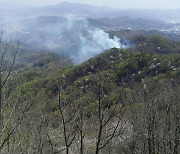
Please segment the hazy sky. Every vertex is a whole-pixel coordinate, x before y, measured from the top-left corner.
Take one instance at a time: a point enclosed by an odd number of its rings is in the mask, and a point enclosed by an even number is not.
[[[170,9],[175,9],[179,8],[180,10],[180,0],[0,0],[0,4],[5,3],[15,3],[25,5],[37,6],[50,5],[57,4],[63,2],[81,3],[87,4],[98,5],[105,5],[110,7],[119,8],[153,8]]]

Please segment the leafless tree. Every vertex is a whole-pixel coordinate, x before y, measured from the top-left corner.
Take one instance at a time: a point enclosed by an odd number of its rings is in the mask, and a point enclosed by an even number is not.
[[[2,29],[1,28],[0,37],[0,144],[1,142],[0,150],[6,141],[7,143],[7,140],[8,138],[3,141],[2,142],[3,120],[3,104],[5,100],[3,100],[3,91],[12,72],[16,57],[18,52],[19,46],[19,41],[17,45],[17,47],[15,44],[14,46],[12,42],[5,42],[3,41],[3,37],[4,33]],[[12,133],[8,134],[11,135]]]
[[[144,84],[147,86],[140,86],[136,85],[136,87],[133,91],[135,92],[130,95],[133,97],[132,102],[134,104],[134,101],[139,103],[134,105],[133,105],[132,112],[132,119],[130,120],[133,127],[133,132],[134,130],[132,141],[134,149],[133,151],[137,153],[146,153],[151,154],[162,153],[166,154],[171,153],[176,154],[179,149],[179,140],[176,138],[179,138],[179,134],[177,130],[179,129],[179,112],[180,106],[179,102],[180,100],[178,94],[177,96],[177,91],[179,91],[178,80],[174,83],[170,81],[163,81],[155,82],[148,80],[142,84]]]
[[[110,97],[107,91],[109,90],[106,90],[111,88],[113,87],[108,86],[108,88],[107,88],[103,82],[102,78],[101,80],[99,80],[93,88],[96,89],[95,92],[95,99],[97,103],[97,123],[98,127],[97,129],[96,144],[95,153],[98,154],[99,154],[101,150],[111,143],[111,142],[115,137],[119,137],[123,134],[126,129],[127,128],[122,125],[122,120],[125,113],[127,109],[124,102],[121,99],[121,93],[123,90],[123,88],[122,87],[120,91],[119,89],[118,97],[114,100],[110,100]]]
[[[77,106],[75,106],[74,98],[70,98],[72,99],[69,101],[67,101],[65,97],[64,99],[62,95],[63,91],[63,88],[61,79],[59,79],[58,84],[58,107],[60,112],[61,122],[63,130],[64,141],[65,143],[65,148],[61,150],[65,150],[66,152],[66,154],[69,154],[70,150],[70,148],[75,140],[78,133],[78,129],[79,129],[77,122],[78,117],[77,114],[77,110],[78,112]],[[64,79],[63,80],[65,83]]]
[[[12,87],[9,87],[9,81],[10,79],[11,81],[13,77],[14,84],[15,86],[16,81],[16,73],[17,73],[14,68],[15,64],[15,62],[19,49],[19,40],[17,44],[15,44],[11,41],[7,42],[5,42],[3,37],[4,35],[3,31],[1,29],[0,38],[0,153],[13,153],[18,150],[16,149],[22,149],[18,151],[23,151],[21,144],[22,146],[23,141],[27,138],[25,134],[23,136],[21,132],[26,122],[29,112],[33,105],[36,99],[36,95],[34,92],[34,96],[24,99],[24,94],[21,93],[16,85],[12,91]],[[14,95],[11,95],[13,91]]]

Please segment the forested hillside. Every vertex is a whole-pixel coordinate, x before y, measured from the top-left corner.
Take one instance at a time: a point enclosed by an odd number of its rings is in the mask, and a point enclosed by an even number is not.
[[[5,54],[1,67],[7,66],[1,72],[1,101],[3,105],[1,118],[3,119],[0,149],[2,154],[9,153],[35,153],[39,154],[44,153],[74,153],[102,154],[110,153],[114,154],[149,153],[161,153],[159,154],[169,153],[178,154],[180,147],[179,143],[180,113],[179,98],[180,84],[180,59],[178,43],[177,44],[157,36],[147,38],[137,37],[148,43],[146,47],[137,46],[136,51],[132,52],[133,49],[126,50],[113,48],[79,65],[74,66],[69,58],[46,52],[32,52],[19,49],[19,53]],[[16,55],[16,61],[12,70],[10,63]],[[157,46],[159,46],[166,51],[170,51],[162,53],[158,51]],[[17,49],[15,46],[9,49]],[[10,70],[10,75],[7,74]]]
[[[180,154],[180,8],[180,1],[176,0],[167,1],[161,0],[156,1],[132,0],[123,1],[117,0],[63,0],[32,0],[28,1],[22,0],[0,0],[0,127],[0,154]]]

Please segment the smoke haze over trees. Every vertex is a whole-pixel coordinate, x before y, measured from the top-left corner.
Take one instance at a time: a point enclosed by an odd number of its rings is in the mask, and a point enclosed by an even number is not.
[[[179,154],[180,148],[180,36],[180,15],[179,10],[141,9],[116,9],[104,6],[96,6],[79,3],[70,3],[66,2],[58,4],[54,1],[49,5],[44,5],[50,2],[37,0],[39,7],[29,6],[24,7],[25,1],[18,0],[21,5],[11,3],[7,5],[0,5],[0,23],[2,27],[0,35],[0,154],[7,154],[130,154]],[[109,4],[119,6],[116,0],[103,2],[104,5]],[[169,2],[163,0],[164,3],[157,8],[165,8]],[[141,8],[144,3],[138,4],[141,0],[135,3]],[[91,2],[98,5],[101,1]],[[125,1],[122,6],[126,7]]]

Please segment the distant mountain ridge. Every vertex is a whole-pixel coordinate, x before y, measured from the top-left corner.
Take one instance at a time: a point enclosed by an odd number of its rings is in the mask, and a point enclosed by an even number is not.
[[[74,3],[62,2],[64,3],[62,3],[55,5],[51,5],[43,7],[40,7],[35,10],[38,11],[42,11],[42,13],[49,13],[55,15],[76,15],[87,16],[91,16],[95,14],[98,16],[98,14],[101,14],[107,12],[113,12],[116,10],[108,7],[94,6],[86,4]]]
[[[116,9],[105,6],[95,6],[86,4],[74,3],[69,3],[65,2],[55,5],[50,5],[39,7],[27,7],[17,6],[15,5],[13,10],[13,5],[10,5],[12,14],[8,13],[9,7],[1,6],[0,7],[1,12],[4,16],[4,14],[8,14],[12,15],[18,14],[20,16],[24,15],[24,14],[29,17],[30,16],[34,17],[41,16],[65,16],[70,15],[95,18],[102,18],[106,17],[111,18],[115,18],[119,17],[128,16],[134,18],[138,18],[162,20],[173,22],[176,21],[176,22],[180,22],[180,9],[171,10],[151,9]]]
[[[59,13],[59,15],[66,15],[70,14],[86,16],[102,17],[112,17],[112,18],[125,16],[129,16],[134,18],[138,18],[157,19],[165,20],[172,19],[180,19],[180,9],[172,10],[172,9],[167,10],[155,9],[116,9],[104,6],[95,6],[86,4],[74,3],[64,2],[56,5],[52,5],[36,8],[36,11],[41,11],[45,13],[49,12],[47,13],[55,14]]]

